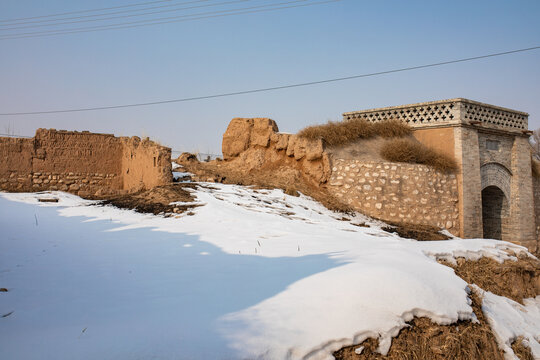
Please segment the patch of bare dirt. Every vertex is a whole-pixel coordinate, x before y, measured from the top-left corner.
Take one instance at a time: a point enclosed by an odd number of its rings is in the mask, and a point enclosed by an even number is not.
[[[385,221],[391,226],[382,227],[382,230],[392,233],[397,233],[400,237],[418,240],[421,241],[426,241],[447,240],[451,238],[444,234],[443,234],[439,228],[433,226],[425,225],[420,225],[404,223],[396,223]]]
[[[175,205],[169,205],[173,202],[183,202],[187,203],[194,202],[195,198],[187,189],[193,189],[197,185],[188,183],[181,184],[173,184],[156,187],[150,190],[141,191],[136,193],[120,195],[103,201],[101,204],[105,205],[109,204],[119,208],[127,209],[131,209],[141,213],[150,213],[154,214],[167,213],[182,213],[200,205],[195,204]]]
[[[386,139],[379,137],[371,139],[361,139],[346,145],[330,147],[327,148],[328,153],[333,155],[334,157],[342,159],[360,159],[370,161],[377,161],[381,162],[385,161],[383,157],[380,154]]]
[[[501,264],[494,260],[484,257],[477,261],[472,261],[461,258],[457,259],[457,266],[446,262],[440,262],[453,268],[457,275],[470,284],[475,284],[484,290],[489,291],[500,296],[504,296],[520,303],[523,303],[523,299],[534,297],[540,294],[540,260],[522,255],[515,261],[508,260]]]
[[[473,309],[480,323],[473,323],[469,321],[460,321],[448,326],[436,325],[426,318],[415,318],[409,323],[411,327],[402,329],[397,337],[393,339],[389,353],[385,356],[375,352],[378,346],[378,340],[371,338],[359,344],[342,348],[333,354],[336,360],[382,359],[393,360],[423,360],[427,359],[434,360],[458,359],[467,360],[500,360],[504,359],[503,353],[499,348],[481,309],[481,300],[474,292],[471,296]],[[355,350],[363,346],[362,354],[356,354]]]
[[[237,169],[230,162],[220,161],[201,162],[190,160],[186,161],[179,158],[175,161],[182,166],[183,170],[194,174],[193,181],[206,181],[229,184],[255,186],[259,188],[270,189],[282,189],[286,194],[297,196],[299,192],[320,202],[326,207],[331,210],[346,213],[352,213],[352,208],[333,197],[324,188],[313,185],[312,181],[306,179],[304,174],[297,169],[287,166],[281,166],[278,164],[268,164],[252,172],[246,172],[241,169]],[[184,159],[189,157],[185,154]]]

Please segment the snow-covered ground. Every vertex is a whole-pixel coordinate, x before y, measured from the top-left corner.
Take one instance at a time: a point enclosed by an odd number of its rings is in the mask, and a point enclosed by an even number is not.
[[[291,197],[278,190],[258,190],[232,185],[209,184],[194,191],[200,206],[192,211],[196,214],[171,217],[145,215],[93,203],[65,193],[29,194],[0,194],[0,285],[10,291],[0,294],[0,359],[237,359],[250,358],[273,359],[330,359],[333,351],[372,336],[380,336],[382,354],[388,350],[393,336],[414,316],[427,316],[439,324],[449,324],[461,319],[475,319],[469,303],[467,284],[449,268],[436,262],[437,258],[453,259],[460,256],[472,259],[487,256],[500,261],[513,258],[511,253],[526,251],[522,247],[499,241],[477,239],[419,242],[383,232],[377,223],[358,214],[346,220],[306,197]],[[525,336],[536,356],[540,357],[540,298],[527,300],[526,307],[489,293],[484,305],[502,346],[520,335]],[[58,203],[38,203],[39,197],[57,197]],[[514,358],[510,348],[506,347],[508,358]],[[521,319],[509,312],[519,311]],[[370,227],[356,226],[366,222]]]

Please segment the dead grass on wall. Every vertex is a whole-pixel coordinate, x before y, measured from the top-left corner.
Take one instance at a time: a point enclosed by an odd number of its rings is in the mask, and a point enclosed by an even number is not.
[[[452,172],[457,169],[457,165],[454,159],[444,154],[439,153],[415,140],[410,138],[406,138],[402,139],[393,139],[384,143],[381,150],[382,157],[387,160],[393,162],[416,163],[430,166],[441,172]]]
[[[532,173],[533,177],[538,178],[540,178],[540,162],[537,160],[531,157],[531,161]]]
[[[411,135],[411,128],[397,120],[392,120],[374,123],[370,123],[364,120],[352,120],[346,121],[334,122],[330,121],[326,124],[306,127],[299,132],[297,136],[312,140],[319,139],[323,139],[328,146],[339,146],[348,144],[356,141],[360,139],[364,139],[373,138],[378,136],[386,138],[401,137]]]
[[[457,275],[470,284],[475,284],[484,290],[489,291],[497,295],[507,297],[523,304],[523,298],[531,298],[540,295],[540,260],[523,256],[520,256],[517,261],[508,260],[501,264],[491,259],[484,257],[477,261],[468,261],[462,258],[457,259],[457,264],[455,265],[444,262],[442,263],[453,268]]]
[[[382,227],[381,229],[388,232],[393,233],[397,233],[400,237],[418,240],[421,241],[432,241],[447,240],[451,238],[446,235],[442,234],[440,229],[436,227],[427,225],[422,225],[406,223],[401,223],[385,221],[389,226]]]
[[[411,327],[402,329],[397,337],[393,339],[391,347],[386,357],[375,352],[378,346],[378,339],[369,339],[360,344],[342,348],[333,354],[337,360],[358,360],[362,359],[393,360],[422,360],[426,359],[435,360],[451,359],[474,360],[504,360],[503,352],[499,349],[496,341],[481,309],[481,299],[473,292],[471,296],[473,309],[480,323],[473,323],[469,321],[460,321],[448,326],[436,325],[426,318],[415,318],[409,323]],[[361,354],[356,354],[354,350],[361,346],[365,346]]]

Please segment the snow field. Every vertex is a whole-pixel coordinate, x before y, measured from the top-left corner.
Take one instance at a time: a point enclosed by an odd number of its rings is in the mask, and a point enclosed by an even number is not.
[[[438,263],[437,258],[452,261],[457,257],[476,259],[485,256],[501,261],[516,258],[511,254],[527,252],[523,247],[500,241],[477,239],[419,242],[383,232],[378,223],[358,214],[348,220],[306,197],[291,197],[278,190],[257,190],[233,185],[207,184],[193,191],[202,207],[193,208],[194,216],[161,217],[96,204],[65,193],[27,194],[0,194],[1,227],[7,231],[0,237],[0,286],[14,289],[0,297],[0,315],[13,310],[13,314],[0,320],[0,358],[37,358],[41,355],[63,352],[78,358],[129,358],[133,356],[189,359],[198,358],[331,359],[333,351],[373,336],[380,337],[380,353],[387,353],[393,337],[415,316],[426,316],[439,324],[450,324],[458,320],[474,320],[466,283],[449,268]],[[488,292],[483,305],[497,314],[489,317],[501,345],[520,335],[525,336],[536,356],[540,331],[539,300],[528,300],[527,311],[519,313],[528,320],[527,327],[519,325],[523,320],[510,312],[516,309]],[[57,197],[59,203],[38,203],[38,197]],[[372,227],[360,227],[355,224],[366,223]],[[508,358],[514,354],[506,346]],[[40,340],[46,328],[46,341]]]

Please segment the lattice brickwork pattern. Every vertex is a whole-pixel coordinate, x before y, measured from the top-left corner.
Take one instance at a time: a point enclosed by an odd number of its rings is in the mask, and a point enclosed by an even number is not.
[[[471,123],[477,125],[480,123],[487,127],[518,131],[528,129],[528,114],[495,106],[458,98],[454,99],[399,106],[344,113],[343,116],[344,120],[362,119],[371,122],[377,122],[394,119],[407,123],[410,127],[421,127],[463,123],[467,124]]]
[[[411,127],[422,126],[430,124],[447,123],[454,122],[458,116],[458,108],[456,103],[441,103],[428,105],[408,106],[400,108],[394,108],[382,109],[378,111],[365,111],[344,114],[345,120],[362,119],[372,122],[377,122],[386,120],[397,119],[406,123]]]
[[[480,121],[487,124],[499,127],[527,130],[527,116],[519,113],[507,111],[501,109],[482,106],[468,103],[464,103],[462,114],[462,119],[467,122],[472,121]]]

